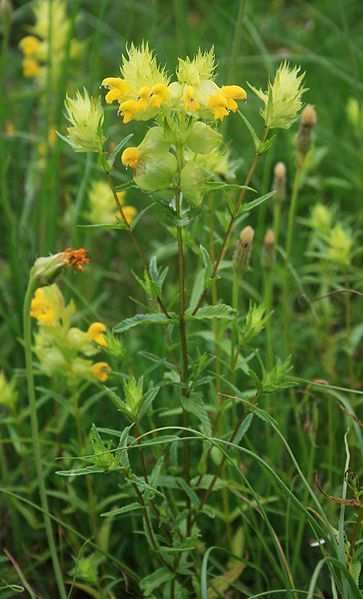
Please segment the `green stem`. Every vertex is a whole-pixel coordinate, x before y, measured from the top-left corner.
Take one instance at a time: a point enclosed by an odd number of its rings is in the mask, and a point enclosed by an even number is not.
[[[264,302],[266,314],[270,314],[272,309],[272,302],[273,286],[272,273],[271,269],[265,269],[264,290]],[[273,352],[272,341],[271,322],[271,318],[268,318],[266,322],[265,329],[266,333],[265,338],[266,347],[267,363],[269,368],[273,368]]]
[[[116,205],[120,213],[123,222],[136,248],[138,254],[142,262],[147,276],[151,280],[150,270],[144,254],[137,237],[135,233],[132,228],[128,222],[123,210],[122,206],[117,195],[116,189],[112,178],[110,174],[105,171],[106,176],[114,198]],[[156,300],[161,310],[167,318],[171,318],[161,298],[158,296]]]
[[[285,255],[286,264],[283,288],[283,299],[284,321],[284,334],[286,350],[288,353],[289,347],[289,328],[290,322],[289,299],[289,268],[292,244],[296,209],[301,176],[303,168],[303,160],[299,159],[297,163],[295,173],[292,190],[292,194],[290,206],[289,208],[288,219]]]
[[[55,577],[59,593],[60,599],[66,599],[67,596],[64,585],[63,578],[58,557],[50,518],[43,470],[41,458],[39,431],[36,402],[34,380],[32,359],[31,336],[31,323],[30,310],[32,298],[37,286],[33,278],[30,277],[24,301],[23,316],[24,338],[25,357],[29,406],[30,411],[33,452],[40,498],[43,514],[44,523]]]
[[[242,206],[247,188],[248,187],[254,173],[260,157],[260,153],[256,153],[255,157],[246,177],[244,184],[239,196],[238,200],[227,227],[218,258],[215,262],[211,276],[212,281],[216,277],[221,263],[224,257],[234,224],[239,215],[240,210]],[[198,311],[202,304],[207,293],[206,287],[201,293],[196,306],[193,312],[193,316]],[[268,129],[265,128],[261,141],[262,144],[266,140],[268,133]]]
[[[236,313],[236,319],[233,321],[231,337],[230,367],[232,382],[234,382],[235,372],[235,365],[234,360],[235,350],[238,343],[238,315],[239,295],[240,277],[240,273],[235,270],[233,275],[232,294],[232,306]]]

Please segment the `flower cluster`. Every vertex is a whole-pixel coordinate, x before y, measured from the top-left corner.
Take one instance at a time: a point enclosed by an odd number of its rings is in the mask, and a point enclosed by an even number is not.
[[[108,344],[105,334],[106,328],[104,324],[99,322],[93,322],[85,332],[76,327],[71,326],[71,319],[75,312],[75,307],[73,301],[66,305],[62,294],[56,283],[45,287],[40,287],[36,290],[32,300],[30,314],[38,323],[38,331],[35,337],[35,345],[34,349],[44,373],[50,376],[57,374],[66,377],[70,384],[74,386],[78,384],[79,380],[98,380],[103,382],[107,380],[110,369],[107,363],[102,361],[94,362],[88,358],[99,352],[101,348],[106,348]]]
[[[67,130],[68,136],[68,141],[76,152],[102,152],[103,145],[105,141],[102,128],[104,117],[104,112],[99,98],[95,99],[90,97],[84,88],[83,95],[78,90],[73,98],[67,97],[65,103],[65,107],[66,111],[65,115],[69,123]]]
[[[337,220],[336,210],[332,207],[328,207],[318,202],[312,209],[310,218],[306,223],[311,227],[313,235],[311,241],[313,247],[317,249],[320,258],[341,270],[348,268],[352,261],[353,239],[353,235],[349,228],[342,223],[338,223],[333,226],[333,222]]]
[[[88,195],[89,201],[89,210],[87,214],[89,221],[93,224],[109,224],[114,223],[117,218],[121,219],[120,214],[116,207],[112,192],[107,183],[101,180],[94,180],[91,184]],[[125,205],[125,192],[117,192],[117,196],[122,208],[125,217],[128,223],[131,224],[137,213],[136,207],[129,205]]]
[[[176,81],[171,82],[164,69],[158,65],[156,59],[147,44],[143,43],[138,49],[132,44],[127,50],[127,54],[122,57],[121,72],[121,77],[106,77],[100,84],[108,90],[105,98],[106,102],[110,104],[115,101],[119,103],[119,112],[123,118],[123,122],[127,123],[133,120],[148,120],[155,117],[159,113],[169,116],[171,112],[182,113],[196,117],[219,120],[223,120],[228,115],[230,111],[235,112],[238,108],[237,100],[245,100],[247,96],[245,90],[237,85],[224,86],[220,87],[215,83],[215,59],[213,47],[209,52],[199,51],[193,59],[188,58],[184,60],[180,59],[176,73]]]
[[[57,80],[61,72],[62,64],[66,56],[67,41],[70,33],[71,23],[67,16],[66,8],[67,4],[65,0],[37,0],[33,5],[33,11],[35,24],[29,28],[30,34],[20,39],[19,46],[24,58],[22,63],[24,76],[28,78],[35,78],[40,85],[44,85],[49,78],[52,84]],[[77,56],[81,49],[81,44],[76,40],[72,39],[70,49],[71,58]]]

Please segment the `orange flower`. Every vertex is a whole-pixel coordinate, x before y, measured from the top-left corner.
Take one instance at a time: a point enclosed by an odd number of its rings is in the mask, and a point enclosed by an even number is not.
[[[84,265],[89,263],[89,259],[86,257],[87,253],[87,250],[83,248],[77,249],[71,247],[64,250],[63,255],[66,266],[69,268],[81,271],[85,270],[84,269]]]

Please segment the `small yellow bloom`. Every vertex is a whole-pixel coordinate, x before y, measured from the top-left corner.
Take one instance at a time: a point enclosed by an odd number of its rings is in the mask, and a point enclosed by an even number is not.
[[[15,126],[13,122],[11,121],[6,121],[5,126],[5,130],[8,135],[12,135],[15,131]]]
[[[228,86],[222,86],[221,91],[222,95],[226,98],[227,102],[227,108],[233,112],[237,111],[238,107],[236,100],[246,100],[247,96],[246,91],[242,87],[235,85]]]
[[[132,120],[139,111],[140,109],[140,105],[138,101],[136,100],[128,100],[124,102],[120,105],[120,107],[119,111],[123,119],[123,123],[126,124]]]
[[[91,367],[91,372],[94,377],[100,381],[103,382],[107,381],[109,374],[110,370],[111,370],[109,366],[106,362],[96,362],[98,363],[94,363]]]
[[[114,77],[107,77],[102,81],[101,86],[109,90],[105,97],[106,104],[110,104],[117,99],[118,101],[128,93],[130,87],[127,82],[123,79]]]
[[[36,54],[39,50],[41,43],[39,39],[34,36],[30,35],[28,35],[21,39],[19,43],[19,47],[22,52],[25,56]]]
[[[56,323],[56,318],[54,308],[49,300],[46,299],[44,290],[42,288],[38,288],[35,293],[33,300],[32,298],[31,306],[30,315],[41,323],[47,326],[54,326]]]
[[[188,85],[186,89],[186,110],[190,110],[194,111],[199,109],[200,105],[200,104],[196,96],[194,88],[192,86]]]
[[[209,98],[207,103],[207,107],[212,111],[215,119],[223,121],[223,118],[229,114],[227,109],[228,103],[226,97],[220,93],[215,93],[217,94],[212,94]]]
[[[122,154],[121,160],[124,166],[129,166],[134,169],[136,168],[141,155],[140,151],[135,147],[130,147],[126,149],[125,149],[123,153]]]
[[[102,323],[98,322],[94,322],[89,326],[88,331],[88,335],[92,341],[93,341],[99,345],[105,347],[108,345],[106,339],[104,335],[104,333],[106,330],[106,326]]]
[[[22,64],[24,77],[25,77],[29,78],[38,76],[41,68],[37,60],[33,59],[35,58],[26,57],[25,59],[24,57]]]
[[[170,96],[170,92],[168,88],[165,84],[160,83],[155,85],[151,88],[150,97],[150,102],[151,106],[155,108],[159,108],[164,102],[168,100]]]

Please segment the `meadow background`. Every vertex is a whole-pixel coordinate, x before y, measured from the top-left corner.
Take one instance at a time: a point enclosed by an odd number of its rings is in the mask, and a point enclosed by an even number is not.
[[[246,448],[263,458],[297,498],[297,504],[277,486],[275,478],[249,457],[238,458],[253,491],[232,493],[228,510],[225,496],[213,498],[214,519],[203,516],[200,559],[224,537],[230,550],[244,559],[244,569],[235,577],[225,553],[217,548],[196,575],[219,579],[229,567],[230,581],[200,596],[247,597],[358,597],[362,534],[358,524],[353,568],[348,544],[363,508],[342,505],[323,496],[313,481],[317,470],[328,495],[340,498],[344,492],[359,498],[362,469],[362,294],[363,92],[363,6],[360,0],[162,1],[68,1],[71,35],[83,43],[78,55],[64,62],[56,87],[40,87],[22,75],[22,57],[18,44],[32,22],[32,3],[1,0],[1,123],[0,170],[1,183],[0,288],[0,368],[17,391],[12,406],[0,399],[1,526],[0,585],[2,596],[57,597],[40,511],[31,445],[24,362],[22,308],[30,269],[35,259],[71,246],[88,248],[90,264],[81,275],[65,274],[60,285],[65,297],[76,302],[78,324],[83,326],[100,319],[109,328],[138,311],[145,297],[130,269],[143,276],[131,239],[122,231],[102,232],[76,226],[88,223],[89,189],[93,179],[102,177],[96,160],[92,154],[75,154],[59,137],[49,140],[50,126],[65,134],[64,98],[85,85],[91,95],[98,95],[100,82],[107,76],[116,75],[126,44],[145,40],[156,50],[159,62],[172,71],[178,59],[215,46],[220,81],[264,88],[283,58],[306,71],[304,102],[315,105],[318,117],[314,140],[301,181],[293,238],[289,314],[281,298],[286,266],[281,252],[277,251],[270,335],[274,357],[291,356],[298,387],[266,395],[258,406],[267,411],[292,449],[299,466],[340,541],[338,561],[350,571],[354,584],[335,563],[322,574],[316,568],[322,556],[307,521],[306,507],[319,522],[316,505],[276,431],[261,420],[251,426],[243,440]],[[55,476],[55,471],[72,467],[72,461],[59,458],[79,456],[75,424],[69,414],[70,396],[61,383],[37,373],[36,378],[49,503],[57,521],[55,532],[68,592],[71,597],[143,597],[137,582],[157,568],[134,516],[101,522],[100,516],[128,494],[109,474],[93,478],[97,527],[102,526],[102,555],[85,543],[91,537],[85,480]],[[287,195],[281,211],[281,245],[283,249],[295,162],[296,123],[290,131],[278,131],[271,149],[263,156],[251,182],[261,196],[272,190],[274,164],[283,160],[287,170]],[[311,212],[318,202],[331,209],[331,228],[340,223],[353,242],[347,267],[329,269],[312,237]],[[264,235],[273,222],[273,204],[269,199],[243,221],[256,230],[250,269],[241,283],[242,304],[246,312],[250,300],[260,304],[265,292],[261,258]],[[171,266],[168,300],[178,291],[175,274],[176,242],[166,227],[160,225],[160,214],[149,210],[138,226],[138,234],[147,257],[156,256],[160,265]],[[165,338],[158,328],[129,331],[121,369],[127,370],[128,360],[140,375],[151,366],[146,351],[165,357]],[[122,428],[122,421],[100,386],[89,385],[80,400],[83,437],[87,436],[93,422],[99,427]],[[234,160],[238,160],[237,181],[242,184],[255,152],[243,121],[234,115],[221,124]],[[164,388],[159,399],[165,425],[173,422],[178,393]],[[242,111],[259,132],[262,128],[257,97],[250,92]],[[106,124],[116,145],[125,133],[114,109],[106,108]],[[332,295],[326,313],[314,299],[322,294],[322,278],[327,292],[347,287],[355,292]],[[210,221],[204,220],[190,227],[190,238],[207,240]],[[220,296],[229,304],[232,277],[228,269],[218,284]],[[127,201],[141,211],[145,205],[145,195],[133,187],[127,191]],[[187,288],[191,289],[199,256],[189,247]],[[138,122],[126,126],[137,146],[145,133]],[[116,159],[115,178],[120,184],[131,178]],[[354,473],[355,492],[343,481],[347,467]],[[255,341],[262,355],[267,355],[265,332]],[[204,339],[206,351],[213,357],[216,351],[209,337]],[[287,318],[289,324],[288,349],[282,333]],[[217,210],[223,213],[223,198],[214,197]],[[74,573],[75,562],[82,560],[82,572]],[[196,445],[192,445],[196,465],[200,456]],[[263,502],[263,515],[253,493]],[[151,597],[164,597],[156,588]],[[134,579],[120,564],[136,573]],[[225,260],[232,260],[232,246]],[[242,374],[240,388],[247,388]],[[153,466],[152,449],[147,462]]]

